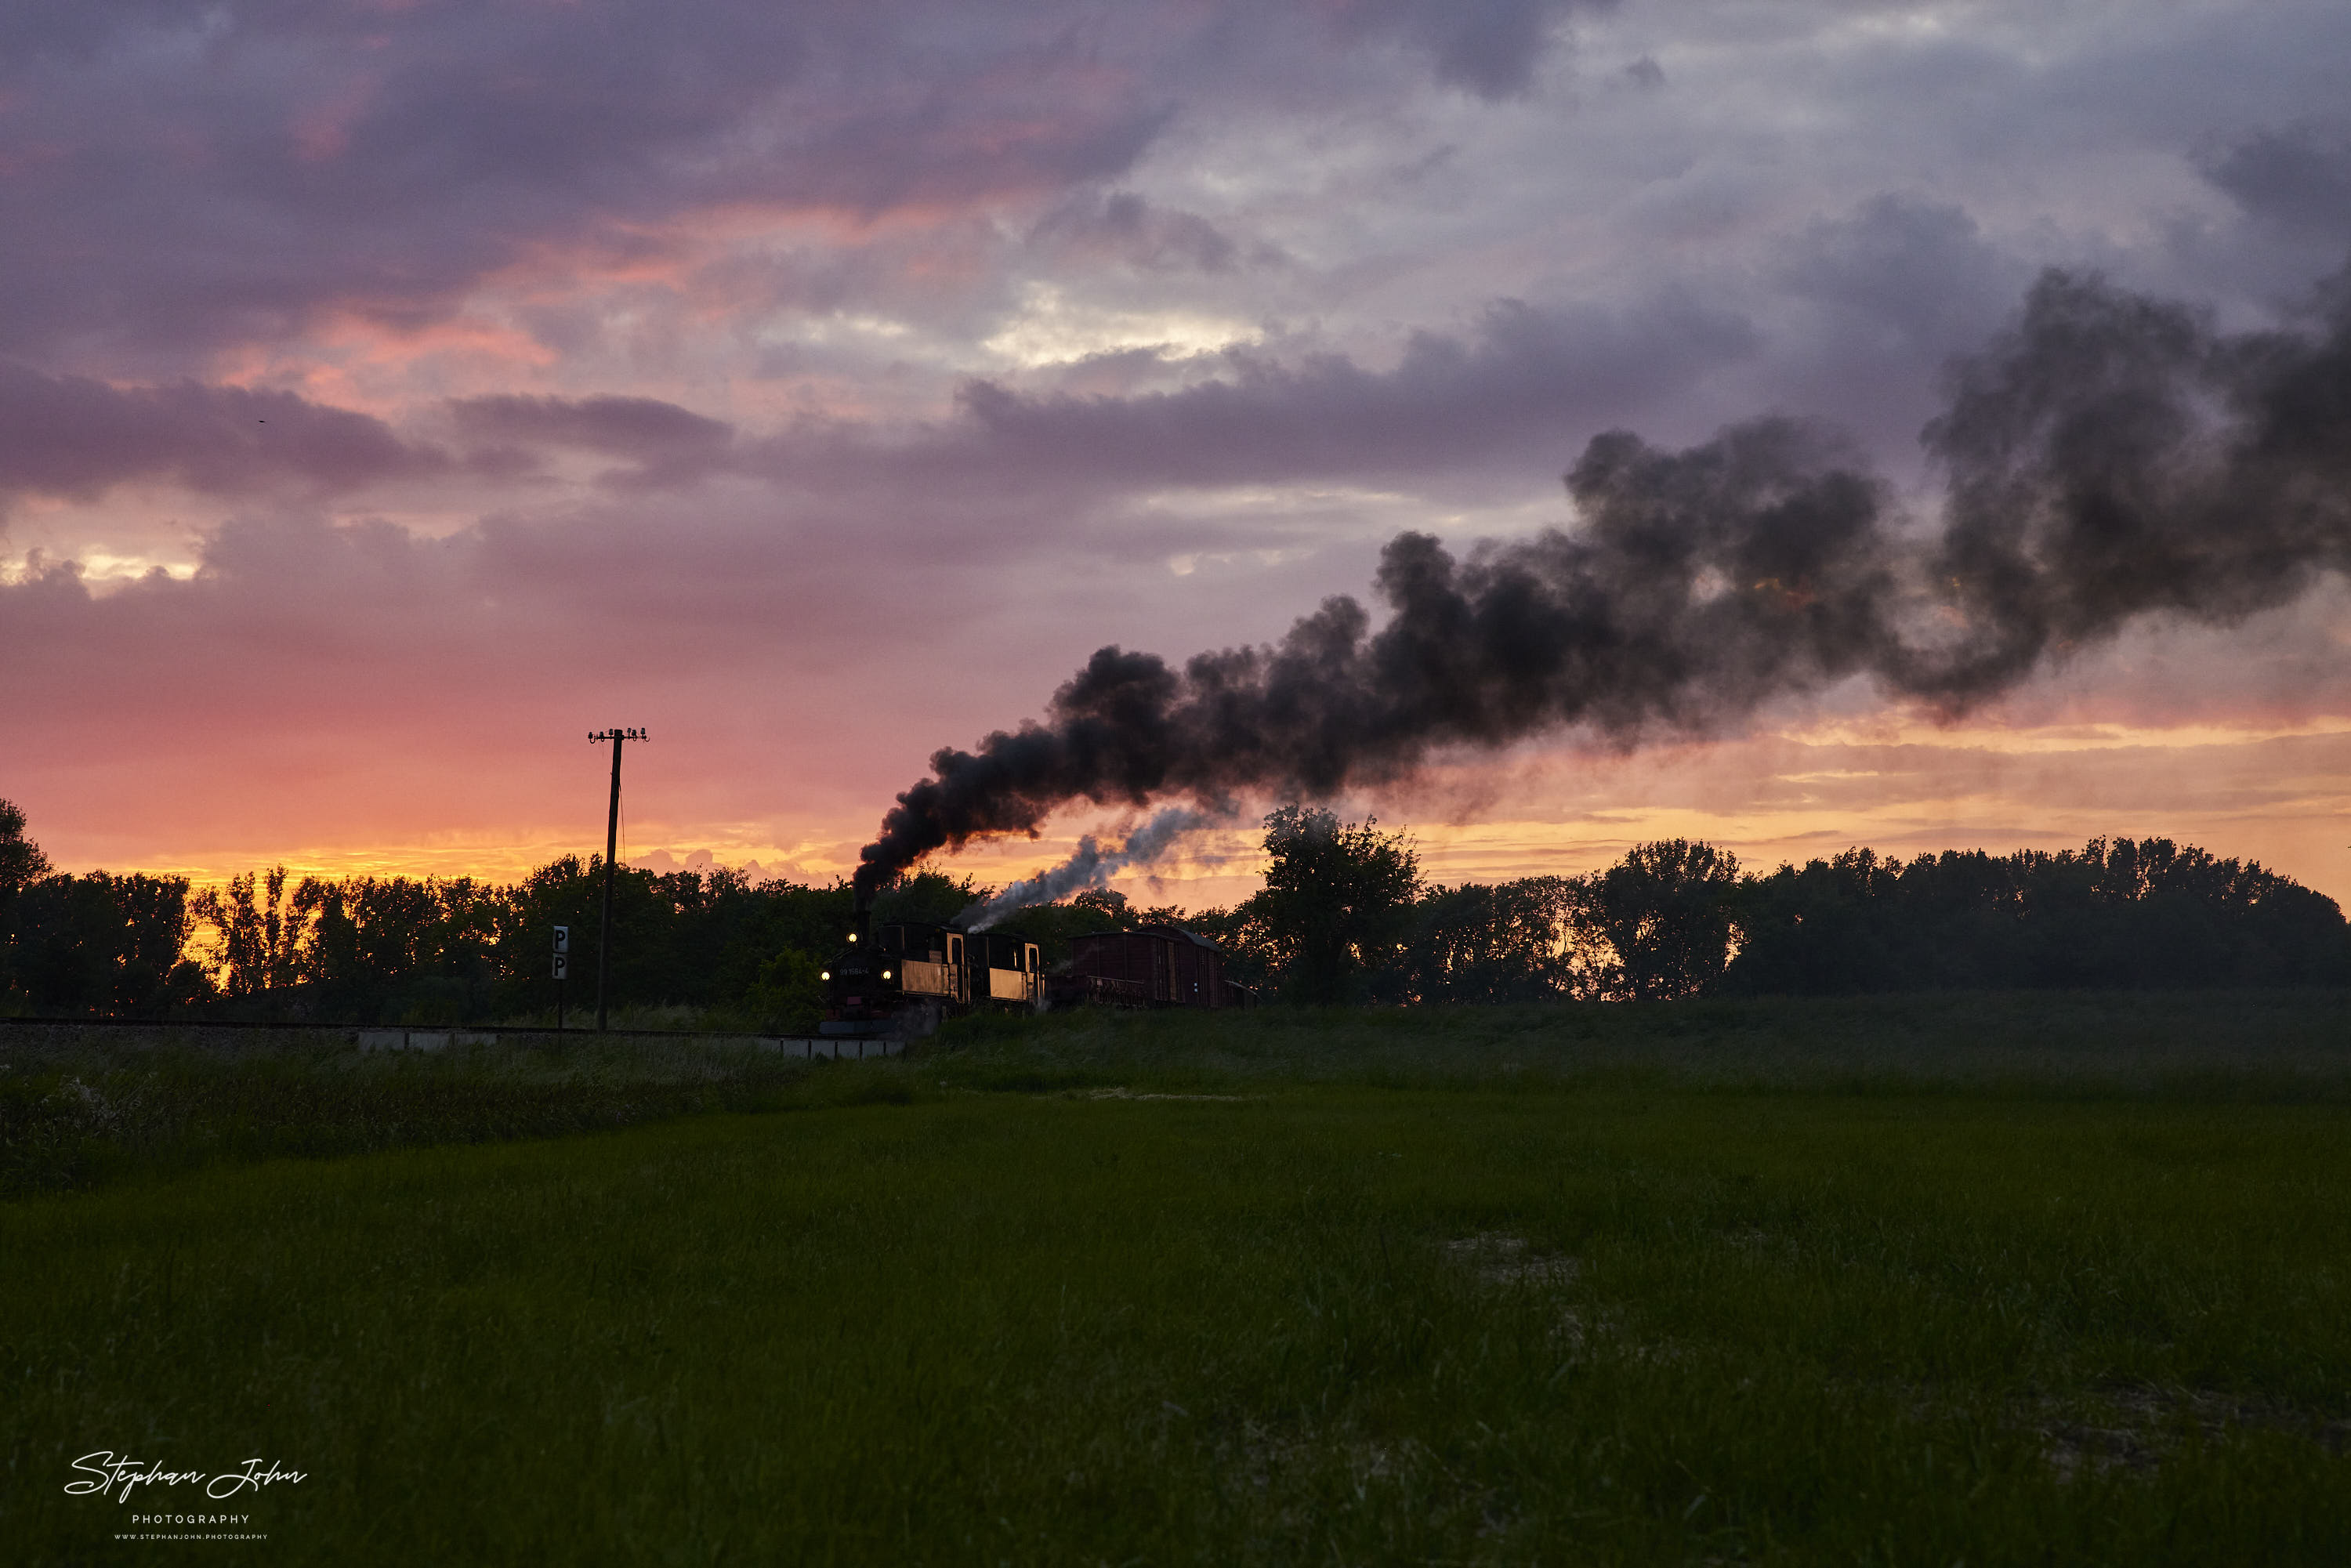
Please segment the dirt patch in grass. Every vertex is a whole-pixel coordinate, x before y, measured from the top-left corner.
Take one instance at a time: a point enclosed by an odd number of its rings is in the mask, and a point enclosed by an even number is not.
[[[1541,1251],[1531,1247],[1525,1238],[1501,1232],[1482,1232],[1440,1244],[1447,1257],[1485,1284],[1499,1287],[1569,1285],[1576,1281],[1583,1267],[1576,1258]]]
[[[1113,1087],[1086,1091],[1077,1097],[1092,1100],[1118,1100],[1142,1102],[1162,1101],[1236,1103],[1265,1099],[1264,1095],[1207,1093],[1144,1092],[1123,1087]]]
[[[2147,1475],[2189,1440],[2216,1441],[2232,1431],[2272,1431],[2307,1437],[2336,1455],[2351,1450],[2351,1418],[2325,1416],[2277,1401],[2196,1389],[2135,1385],[2100,1388],[2087,1397],[2036,1396],[2019,1402],[2016,1416],[2040,1437],[2046,1461],[2064,1479],[2116,1473]]]

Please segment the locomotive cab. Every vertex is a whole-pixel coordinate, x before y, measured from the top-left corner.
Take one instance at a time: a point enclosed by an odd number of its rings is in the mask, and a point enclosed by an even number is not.
[[[968,1001],[969,992],[966,983],[966,934],[940,926],[899,923],[877,928],[876,935],[877,950],[895,957],[902,976],[902,989],[906,996],[935,998],[942,1007],[953,1008]]]

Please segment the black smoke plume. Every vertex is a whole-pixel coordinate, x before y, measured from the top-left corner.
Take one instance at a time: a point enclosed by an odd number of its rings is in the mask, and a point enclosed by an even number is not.
[[[904,790],[862,855],[857,885],[870,892],[933,851],[989,835],[1029,831],[1073,800],[1132,808],[1173,794],[1217,807],[1244,790],[1311,798],[1406,774],[1440,748],[1499,747],[1539,732],[1581,727],[1618,746],[1657,732],[1706,733],[1742,718],[1769,700],[1866,675],[1886,692],[1953,716],[2026,678],[2046,661],[2153,613],[2224,624],[2294,598],[2320,574],[2351,569],[2351,271],[2337,281],[2335,306],[2316,332],[2220,335],[2201,313],[2053,270],[2037,282],[2012,328],[1951,371],[1949,405],[1922,435],[1948,486],[1938,529],[1905,523],[1881,481],[1823,432],[1790,419],[1759,419],[1686,451],[1661,451],[1622,431],[1594,437],[1566,478],[1579,526],[1455,558],[1430,536],[1407,531],[1385,546],[1376,581],[1390,613],[1380,627],[1353,597],[1329,598],[1275,645],[1202,653],[1177,670],[1155,655],[1106,646],[1055,694],[1045,719],[932,758],[933,776]]]

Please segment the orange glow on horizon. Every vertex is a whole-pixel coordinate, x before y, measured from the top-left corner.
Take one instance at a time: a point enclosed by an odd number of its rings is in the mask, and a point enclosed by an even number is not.
[[[1560,751],[1433,767],[1405,788],[1335,803],[1341,815],[1414,835],[1426,877],[1445,883],[1585,873],[1611,863],[1634,843],[1675,836],[1709,841],[1760,872],[1861,844],[1906,858],[1934,850],[2069,849],[2099,835],[2162,836],[2267,866],[2350,904],[2351,722],[2325,717],[2303,725],[2233,731],[2201,723],[2161,730],[2117,726],[1920,731],[1904,725],[1826,725],[1737,741],[1651,748],[1618,757]],[[67,835],[49,842],[37,813],[31,831],[64,869],[148,870],[211,883],[280,862],[297,875],[459,877],[508,883],[564,855],[601,853],[601,822],[440,831],[412,843],[364,834],[270,850],[230,848],[128,855],[121,841],[85,856]],[[851,873],[875,819],[862,810],[850,820],[690,821],[641,815],[627,823],[622,862],[660,870],[716,864],[822,886]],[[1255,889],[1259,862],[1254,813],[1188,836],[1166,862],[1121,873],[1113,883],[1141,904],[1228,904]],[[1069,811],[1040,836],[977,842],[928,862],[948,875],[997,888],[1065,861],[1083,832],[1114,843],[1134,814]]]

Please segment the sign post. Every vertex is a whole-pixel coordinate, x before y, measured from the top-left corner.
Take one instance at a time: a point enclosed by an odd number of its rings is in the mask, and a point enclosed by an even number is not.
[[[569,928],[568,925],[555,925],[553,928],[553,977],[555,983],[557,1004],[557,1032],[564,1031],[565,981],[568,977]]]

